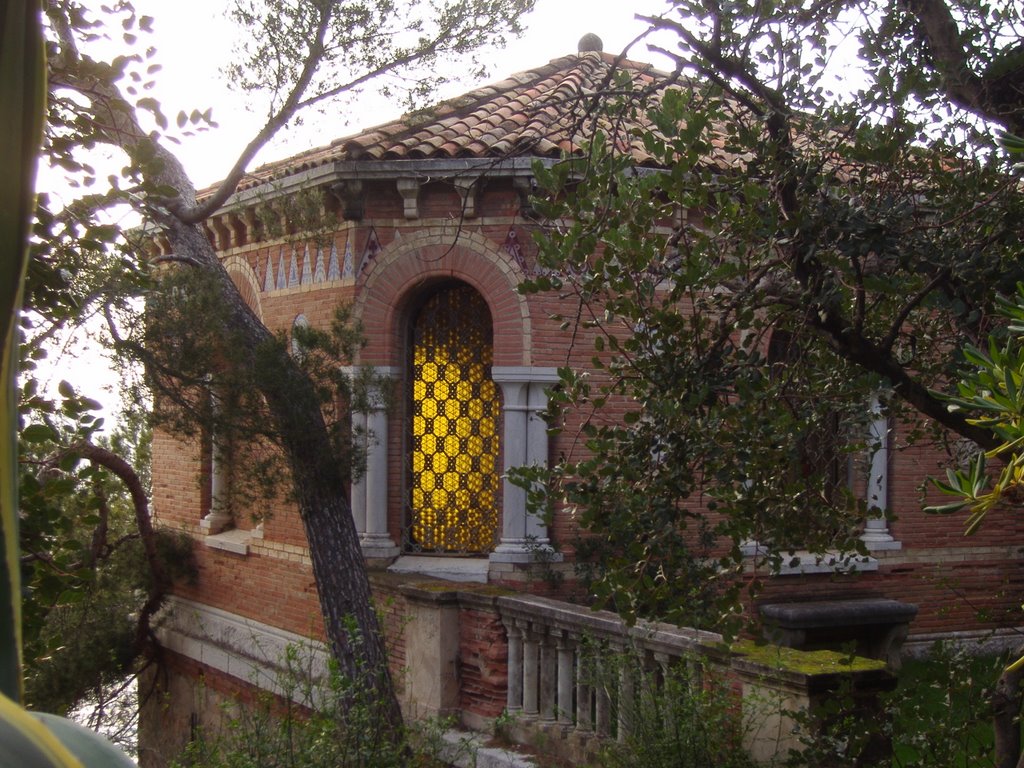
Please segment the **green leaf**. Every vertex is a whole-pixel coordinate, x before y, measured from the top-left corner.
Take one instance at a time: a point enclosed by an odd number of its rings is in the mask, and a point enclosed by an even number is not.
[[[20,439],[28,443],[39,443],[56,440],[56,433],[50,426],[43,424],[32,424],[23,429],[20,433]]]
[[[931,514],[943,515],[950,514],[963,510],[969,503],[965,501],[963,502],[952,502],[947,504],[928,506],[924,507],[924,512]]]
[[[41,22],[42,10],[38,0],[4,3],[0,12],[0,136],[4,137],[3,171],[0,175],[0,226],[0,340],[3,344],[0,360],[0,693],[16,701],[21,699],[21,592],[18,544],[16,414],[15,397],[16,333],[14,320],[20,307],[27,259],[27,244],[37,153],[42,137],[42,126],[45,109],[45,63]]]
[[[108,742],[102,735],[68,719],[44,713],[34,713],[34,717],[42,723],[56,738],[80,763],[83,768],[134,768],[135,764],[121,751]]]

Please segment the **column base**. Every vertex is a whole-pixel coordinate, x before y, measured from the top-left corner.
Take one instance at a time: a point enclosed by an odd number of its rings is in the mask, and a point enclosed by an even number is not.
[[[360,547],[364,558],[377,560],[392,559],[396,557],[400,554],[400,549],[391,539],[387,534],[362,534],[360,537]]]
[[[488,556],[491,563],[551,563],[562,562],[564,558],[562,553],[555,551],[547,539],[502,539],[501,544]]]
[[[859,538],[865,545],[868,551],[893,551],[902,549],[902,543],[886,532],[881,531],[877,532],[867,531]]]
[[[218,534],[233,526],[233,518],[225,513],[216,511],[212,511],[202,518],[199,523],[200,529],[207,536]]]

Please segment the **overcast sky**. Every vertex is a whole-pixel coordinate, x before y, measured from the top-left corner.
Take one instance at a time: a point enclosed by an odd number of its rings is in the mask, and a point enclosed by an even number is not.
[[[245,144],[261,123],[256,114],[247,111],[244,99],[229,89],[219,71],[230,61],[233,32],[230,21],[223,16],[228,0],[135,0],[137,11],[155,17],[153,38],[163,70],[158,76],[155,94],[168,115],[211,107],[219,128],[189,139],[176,150],[196,183],[202,186],[215,182],[227,172],[239,148]],[[484,82],[463,81],[449,86],[441,96],[453,96],[483,84],[545,63],[554,58],[576,52],[578,39],[590,31],[603,39],[605,51],[618,52],[646,28],[633,18],[636,12],[655,13],[667,7],[663,0],[536,0],[536,10],[525,18],[526,31],[522,38],[512,40],[506,48],[483,52],[482,59],[489,64],[490,76]],[[256,164],[295,153],[399,116],[399,111],[385,101],[374,98],[372,86],[345,114],[311,115],[303,127],[289,129],[257,159]],[[630,55],[646,62],[653,59],[641,43]]]

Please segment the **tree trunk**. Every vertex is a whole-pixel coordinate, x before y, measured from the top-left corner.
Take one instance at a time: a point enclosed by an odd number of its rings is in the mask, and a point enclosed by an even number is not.
[[[1024,768],[1024,758],[1021,754],[1020,714],[1024,692],[1020,686],[1024,678],[1024,669],[1011,672],[1004,671],[1000,677],[991,698],[993,719],[995,757],[994,768]],[[1017,650],[1017,655],[1024,654],[1024,646]]]
[[[388,667],[385,644],[371,600],[369,581],[344,487],[340,463],[335,456],[312,382],[247,306],[217,256],[200,223],[190,213],[196,210],[196,189],[178,159],[140,126],[134,106],[123,99],[114,82],[88,68],[82,68],[69,21],[58,13],[51,18],[62,44],[60,54],[51,58],[51,87],[65,87],[87,94],[93,105],[94,130],[99,140],[132,152],[153,157],[143,170],[147,188],[171,188],[176,194],[169,198],[153,195],[146,206],[167,238],[177,259],[205,272],[214,281],[226,308],[226,329],[238,350],[232,359],[254,373],[264,366],[273,366],[274,375],[253,375],[267,404],[284,453],[291,467],[300,514],[308,541],[328,643],[342,671],[374,696],[374,719],[389,728],[394,738],[400,737],[401,714]]]
[[[86,441],[80,441],[72,445],[68,452],[76,453],[97,465],[103,466],[119,478],[127,488],[131,497],[137,528],[151,575],[151,588],[137,618],[136,647],[140,652],[146,647],[151,635],[151,620],[163,603],[171,584],[157,550],[156,538],[149,509],[149,501],[142,483],[134,469],[127,461],[110,450]]]
[[[242,345],[247,366],[273,367],[274,375],[254,376],[266,401],[292,473],[294,488],[308,543],[328,642],[343,674],[360,685],[370,696],[375,715],[397,735],[403,720],[387,662],[386,644],[372,602],[370,584],[346,494],[341,464],[334,452],[312,382],[247,306],[221,264],[200,226],[176,221],[165,231],[175,254],[207,271],[217,282],[226,307],[233,341]],[[269,350],[275,355],[271,360],[263,359]]]

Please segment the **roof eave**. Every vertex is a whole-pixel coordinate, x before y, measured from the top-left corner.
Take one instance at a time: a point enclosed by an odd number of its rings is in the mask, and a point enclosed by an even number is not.
[[[531,177],[535,161],[549,168],[558,159],[527,156],[507,158],[430,158],[391,160],[339,160],[304,170],[236,192],[213,215],[224,213],[259,202],[264,202],[312,187],[327,186],[340,181],[358,180],[362,181],[404,179],[430,180],[459,178],[468,176],[498,178]]]

